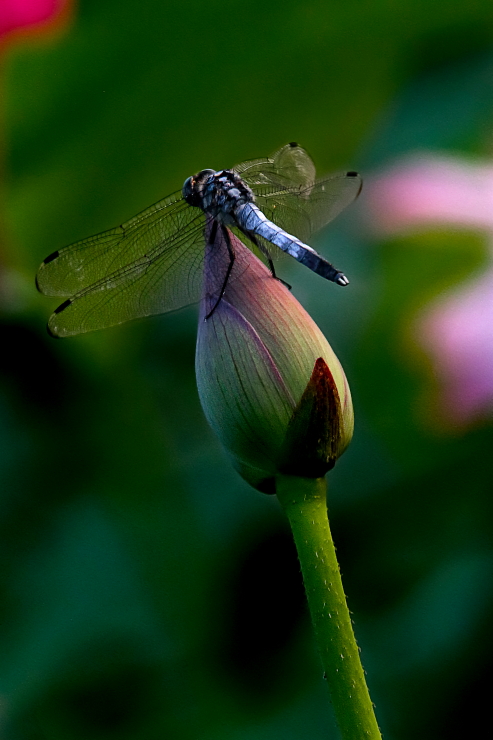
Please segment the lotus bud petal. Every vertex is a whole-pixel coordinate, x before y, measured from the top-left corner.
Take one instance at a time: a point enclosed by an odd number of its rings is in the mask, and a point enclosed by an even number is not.
[[[280,473],[319,478],[329,470],[348,445],[353,432],[353,415],[350,392],[342,367],[321,331],[286,287],[272,276],[264,264],[231,233],[230,238],[235,260],[224,294],[219,298],[226,274],[230,260],[224,233],[219,229],[213,243],[207,246],[204,278],[206,296],[201,305],[196,357],[196,370],[199,395],[207,419],[229,454],[238,472],[254,487],[265,492],[275,492],[274,476]]]

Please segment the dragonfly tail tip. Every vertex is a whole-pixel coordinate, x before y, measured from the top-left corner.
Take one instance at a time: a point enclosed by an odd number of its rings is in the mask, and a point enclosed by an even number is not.
[[[344,287],[348,285],[349,281],[347,277],[343,274],[342,273],[338,273],[334,281],[337,284]]]

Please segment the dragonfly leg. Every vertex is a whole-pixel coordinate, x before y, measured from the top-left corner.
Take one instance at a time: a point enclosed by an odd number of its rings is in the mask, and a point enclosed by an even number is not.
[[[223,283],[217,300],[210,312],[206,315],[205,320],[208,320],[213,314],[223,297],[229,280],[236,256],[231,241],[229,233],[226,227],[222,224],[221,231],[226,242],[229,258],[230,259]],[[217,232],[217,222],[215,221],[211,230],[210,243],[212,243],[212,236],[214,240]]]
[[[208,241],[209,245],[213,245],[215,241],[217,233],[218,225],[218,221],[214,220],[211,227],[211,231],[210,232]]]
[[[269,255],[265,248],[261,245],[253,234],[249,234],[249,238],[252,242],[259,250],[265,257],[267,261],[269,269],[273,278],[277,280],[291,291],[292,286],[282,279],[277,276],[272,258]]]
[[[281,278],[277,276],[275,270],[274,265],[272,260],[269,256],[267,259],[268,261],[268,265],[271,272],[273,278],[277,280],[286,287],[290,290],[292,289],[292,286]]]

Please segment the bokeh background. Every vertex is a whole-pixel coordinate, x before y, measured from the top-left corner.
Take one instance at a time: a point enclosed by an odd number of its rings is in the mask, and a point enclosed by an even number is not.
[[[493,9],[490,0],[345,0],[206,1],[126,0],[0,0],[0,735],[8,740],[158,740],[317,740],[337,738],[307,615],[295,551],[276,499],[253,491],[235,474],[203,418],[193,378],[197,308],[59,342],[47,336],[44,323],[57,302],[35,293],[34,275],[40,260],[57,248],[121,222],[180,186],[187,175],[206,167],[220,168],[269,153],[296,139],[311,153],[321,174],[343,168],[361,170],[366,184],[360,201],[312,242],[349,276],[352,286],[342,291],[285,259],[281,272],[324,331],[343,363],[354,395],[356,423],[354,442],[329,477],[329,514],[376,711],[386,740],[450,740],[481,735],[493,688],[493,278]]]

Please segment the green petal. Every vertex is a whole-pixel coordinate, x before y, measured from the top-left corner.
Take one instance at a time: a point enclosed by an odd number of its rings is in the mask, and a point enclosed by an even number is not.
[[[251,323],[234,307],[223,298],[208,321],[200,321],[197,346],[196,369],[199,394],[208,421],[228,451],[241,462],[265,470],[267,475],[276,473],[276,462],[295,403],[278,370],[270,352]]]

